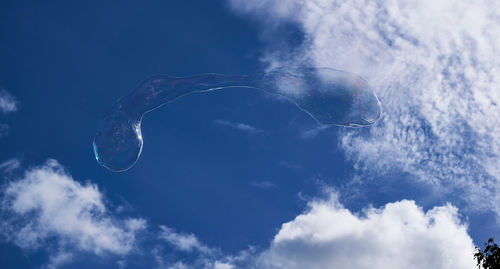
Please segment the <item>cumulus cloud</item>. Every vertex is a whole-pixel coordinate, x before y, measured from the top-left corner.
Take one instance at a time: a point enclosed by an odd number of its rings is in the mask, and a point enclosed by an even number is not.
[[[217,249],[205,247],[193,234],[178,234],[167,228],[168,241],[177,248],[197,255],[194,261],[178,260],[167,262],[164,254],[158,248],[154,250],[155,258],[160,268],[203,268],[207,269],[222,268],[295,269],[353,268],[366,269],[406,268],[411,269],[431,268],[450,269],[469,269],[475,266],[473,258],[474,246],[472,240],[467,231],[467,225],[460,220],[457,208],[449,204],[434,207],[426,212],[413,201],[405,200],[387,204],[379,208],[368,207],[358,212],[351,212],[339,202],[336,194],[333,191],[327,199],[318,199],[310,201],[307,210],[290,221],[283,224],[268,247],[259,251],[252,247],[234,255],[222,255]],[[192,252],[202,246],[211,250]]]
[[[472,256],[474,249],[472,241],[467,232],[467,226],[460,222],[456,208],[450,205],[439,206],[425,212],[412,201],[405,200],[387,204],[380,209],[366,208],[359,214],[355,214],[342,206],[333,194],[329,200],[319,200],[310,202],[308,211],[298,216],[293,220],[283,225],[272,241],[271,246],[257,257],[255,263],[255,268],[285,268],[289,269],[300,268],[368,268],[372,269],[383,268],[444,268],[474,268]]]
[[[218,119],[213,122],[219,125],[230,127],[235,129],[241,131],[251,134],[259,134],[264,132],[264,131],[253,126],[243,123],[232,122],[230,121]]]
[[[50,256],[48,267],[53,268],[73,260],[73,251],[80,251],[101,256],[108,254],[125,255],[129,253],[134,249],[136,242],[136,234],[147,226],[143,219],[134,218],[120,219],[112,215],[105,206],[105,202],[102,194],[95,185],[88,183],[83,185],[73,179],[56,160],[49,160],[46,164],[27,171],[21,179],[9,182],[2,189],[2,201],[0,207],[2,215],[0,222],[0,233],[4,239],[16,245],[25,250],[33,250],[42,249],[48,251]]]
[[[18,107],[18,103],[16,99],[8,92],[4,89],[0,89],[0,110],[4,113],[14,112],[17,111]]]
[[[472,210],[492,210],[500,216],[500,116],[500,56],[500,1],[476,0],[460,2],[449,0],[436,1],[428,0],[410,2],[402,0],[377,1],[359,0],[352,1],[328,0],[259,0],[255,1],[229,0],[235,9],[253,14],[264,20],[276,23],[287,22],[297,25],[304,34],[304,40],[298,47],[283,51],[272,51],[263,58],[272,66],[287,65],[296,62],[341,69],[360,74],[368,80],[378,94],[383,104],[384,117],[370,129],[368,137],[355,130],[342,130],[340,144],[357,168],[365,171],[364,175],[382,175],[396,170],[408,173],[421,182],[426,182],[441,189],[446,193],[459,194]]]

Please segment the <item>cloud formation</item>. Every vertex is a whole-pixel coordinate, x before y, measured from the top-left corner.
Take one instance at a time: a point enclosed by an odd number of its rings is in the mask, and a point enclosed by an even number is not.
[[[219,125],[230,127],[235,129],[241,131],[245,132],[249,134],[260,134],[264,132],[264,131],[253,126],[243,123],[232,122],[230,121],[218,119],[213,122]]]
[[[11,173],[15,170],[20,168],[21,166],[21,162],[16,158],[11,158],[13,159],[9,159],[1,163],[0,164],[0,172],[2,172],[6,174],[10,174]]]
[[[255,1],[229,0],[236,10],[256,15],[264,21],[279,24],[285,22],[295,24],[304,34],[304,41],[297,47],[283,51],[271,51],[263,58],[272,66],[280,66],[306,62],[311,65],[336,68],[360,74],[367,79],[377,92],[383,104],[384,117],[369,129],[370,135],[362,135],[356,130],[345,130],[341,132],[341,146],[350,160],[367,175],[383,175],[395,171],[408,173],[419,182],[426,182],[440,189],[446,194],[460,196],[472,210],[492,210],[500,217],[500,116],[500,56],[500,1],[476,0],[464,2],[449,0],[436,1],[428,0],[412,2],[401,0],[378,1],[358,0],[354,1],[326,0],[259,0]]]
[[[158,245],[154,247],[151,254],[153,255],[156,267],[160,269],[193,269],[197,268],[210,269],[230,269],[235,267],[231,264],[218,259],[224,259],[218,249],[208,247],[200,242],[194,234],[177,233],[172,229],[164,226],[160,226],[161,231],[159,238],[162,241],[166,241],[174,250],[184,252],[183,255],[176,255],[179,253],[173,253],[165,250],[164,246]],[[183,256],[183,258],[179,258],[179,256]]]
[[[200,252],[204,254],[208,254],[214,251],[206,246],[200,243],[197,237],[193,234],[188,234],[178,233],[173,229],[163,225],[159,227],[161,231],[160,230],[159,238],[167,242],[177,249],[182,251],[191,252],[195,250]]]
[[[49,252],[50,258],[48,267],[53,268],[72,260],[75,252],[81,251],[101,256],[108,254],[125,255],[129,253],[134,249],[136,242],[136,234],[147,226],[143,219],[134,218],[120,219],[112,215],[105,206],[105,201],[97,186],[89,183],[83,185],[73,179],[56,160],[48,160],[45,165],[28,170],[21,179],[9,182],[2,189],[0,232],[3,238],[25,250],[32,250],[43,249]]]
[[[14,112],[17,111],[18,107],[18,103],[14,97],[8,92],[4,89],[0,89],[0,111],[4,113]]]
[[[370,269],[403,268],[414,269],[429,268],[452,269],[469,269],[475,266],[473,258],[474,246],[472,240],[467,231],[467,225],[460,220],[457,208],[449,204],[434,207],[426,212],[413,201],[405,200],[387,204],[380,208],[369,207],[355,213],[345,208],[338,200],[336,194],[332,192],[327,199],[310,201],[307,210],[290,221],[283,224],[268,247],[258,252],[252,247],[234,255],[224,255],[214,248],[205,247],[194,234],[179,234],[168,228],[162,228],[162,233],[166,232],[165,238],[176,249],[196,255],[191,261],[181,260],[165,260],[167,255],[158,248],[153,252],[159,268],[203,268],[207,269],[220,268],[279,269],[298,269],[349,268]]]
[[[454,269],[475,267],[472,255],[474,250],[472,241],[467,232],[467,226],[459,221],[456,208],[450,205],[439,206],[425,212],[412,201],[405,200],[387,204],[380,209],[366,208],[359,215],[351,212],[339,203],[335,195],[328,200],[318,200],[310,202],[308,211],[298,216],[293,220],[283,225],[272,241],[271,246],[256,258],[255,268],[291,269],[308,268],[354,268],[365,269],[406,268],[410,269],[431,268]]]
[[[6,124],[0,123],[0,138],[7,136],[7,135],[9,131],[9,126]]]
[[[254,181],[250,182],[250,185],[254,187],[266,190],[271,189],[278,188],[278,187],[275,183],[265,180],[261,181]]]

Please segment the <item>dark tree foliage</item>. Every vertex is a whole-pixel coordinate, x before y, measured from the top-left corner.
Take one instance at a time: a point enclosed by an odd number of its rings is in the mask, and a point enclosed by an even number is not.
[[[500,269],[500,250],[499,246],[495,243],[494,242],[493,238],[490,238],[487,243],[484,244],[485,247],[483,251],[477,247],[476,246],[476,251],[473,257],[477,260],[477,264],[478,268],[489,269]]]

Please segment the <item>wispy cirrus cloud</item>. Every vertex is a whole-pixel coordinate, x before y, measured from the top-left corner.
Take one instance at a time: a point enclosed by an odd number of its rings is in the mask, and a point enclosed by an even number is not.
[[[319,126],[312,129],[306,130],[302,132],[301,131],[300,137],[305,140],[309,140],[313,139],[318,136],[320,132],[328,128],[328,127],[323,126]]]
[[[264,131],[248,124],[243,123],[233,122],[225,120],[217,119],[218,120],[214,120],[214,123],[222,126],[226,126],[243,132],[254,135],[256,134],[260,134],[264,133]]]
[[[235,259],[231,256],[224,257],[219,249],[213,248],[206,245],[201,242],[198,237],[191,233],[186,233],[178,232],[173,229],[161,224],[158,236],[159,242],[167,242],[172,249],[178,252],[183,252],[191,255],[190,259],[181,260],[177,259],[175,255],[165,249],[161,244],[153,248],[152,253],[157,267],[161,269],[166,268],[172,269],[176,268],[181,269],[192,269],[196,268],[211,269],[230,269],[234,268],[231,262]]]
[[[281,161],[277,164],[280,166],[286,168],[295,170],[303,168],[300,165],[292,163],[290,163],[286,161]]]
[[[252,14],[265,21],[279,24],[284,22],[296,25],[304,34],[304,41],[296,47],[287,50],[270,51],[263,59],[272,66],[282,66],[297,63],[336,68],[360,74],[368,80],[380,97],[384,112],[383,118],[369,129],[369,135],[363,135],[358,130],[346,129],[342,131],[340,144],[347,156],[359,169],[363,178],[368,178],[372,175],[386,175],[395,171],[408,173],[419,182],[427,183],[440,189],[445,195],[459,197],[472,210],[491,210],[500,216],[500,117],[500,58],[495,55],[500,55],[500,1],[476,0],[458,3],[452,0],[434,1],[428,0],[413,2],[398,0],[383,1],[297,0],[280,1],[274,0],[245,1],[241,0],[229,0],[236,10]]]
[[[4,89],[0,89],[0,111],[4,113],[14,112],[17,111],[18,107],[18,102],[14,97],[13,95],[12,95]]]
[[[22,178],[8,182],[2,189],[1,195],[2,199],[0,206],[2,217],[0,221],[0,234],[5,240],[14,244],[27,251],[45,249],[49,257],[48,268],[54,268],[72,261],[75,257],[75,253],[82,252],[102,256],[107,254],[126,255],[135,249],[136,243],[136,234],[140,231],[145,229],[146,223],[143,219],[135,218],[121,219],[112,215],[105,206],[105,201],[97,186],[89,183],[83,185],[73,179],[56,160],[48,160],[46,164],[26,171]],[[15,161],[1,164],[7,167],[16,166]]]
[[[197,237],[193,234],[186,234],[177,232],[172,228],[162,225],[160,227],[159,239],[166,241],[176,249],[183,251],[191,252],[196,250],[202,253],[208,254],[214,251],[205,245],[201,244]]]
[[[0,123],[0,138],[7,136],[7,135],[9,131],[9,126],[6,124]]]
[[[0,89],[0,112],[2,112],[5,114],[12,112],[14,112],[18,110],[18,101],[8,92],[4,89]],[[9,132],[9,125],[4,123],[0,123],[0,138],[7,136]]]
[[[19,169],[21,166],[21,162],[16,158],[12,158],[0,163],[0,172],[2,172],[8,174],[12,173],[15,170]]]
[[[273,189],[278,187],[275,183],[265,180],[261,181],[254,181],[250,182],[250,185],[254,187],[266,190],[269,189]]]

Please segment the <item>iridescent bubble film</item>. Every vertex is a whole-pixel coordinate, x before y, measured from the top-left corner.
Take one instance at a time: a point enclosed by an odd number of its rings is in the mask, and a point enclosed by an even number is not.
[[[357,75],[329,68],[310,68],[297,71],[278,70],[252,76],[242,75],[203,74],[187,77],[174,77],[166,75],[156,75],[141,82],[137,87],[124,97],[120,98],[111,111],[107,113],[101,122],[93,143],[94,151],[98,163],[112,171],[125,171],[134,165],[141,153],[143,145],[141,130],[141,120],[144,114],[190,93],[199,92],[205,92],[222,89],[241,87],[257,89],[286,98],[317,121],[321,126],[330,126],[335,125],[353,127],[360,127],[373,124],[381,115],[381,106],[377,97],[366,81]]]

